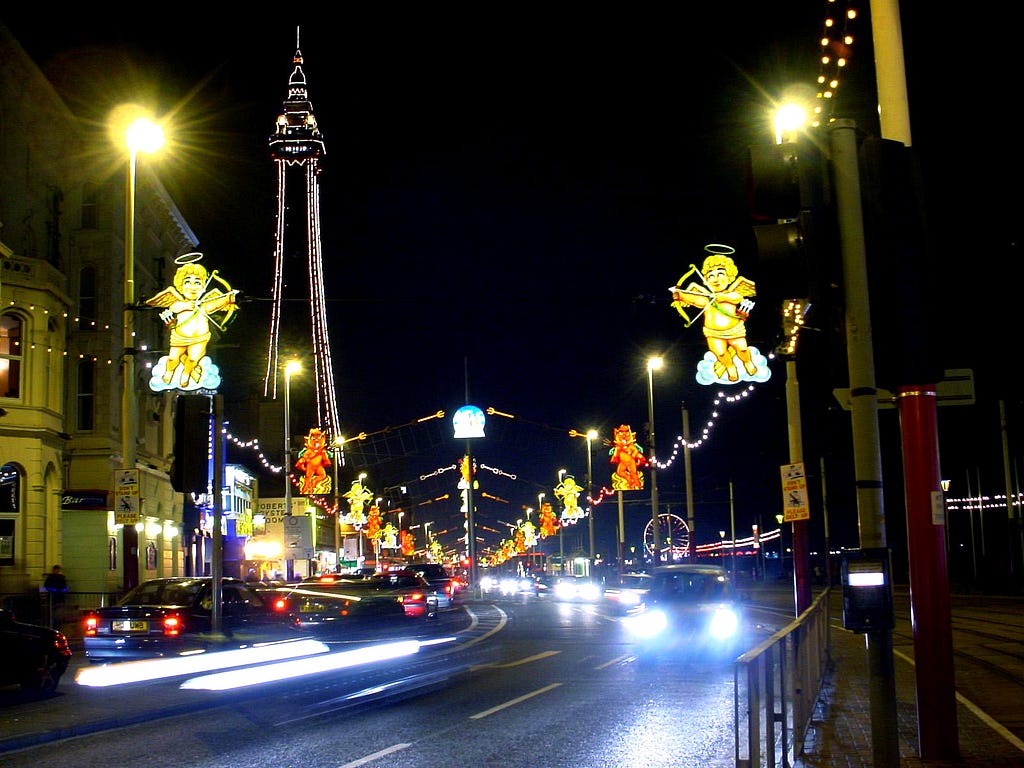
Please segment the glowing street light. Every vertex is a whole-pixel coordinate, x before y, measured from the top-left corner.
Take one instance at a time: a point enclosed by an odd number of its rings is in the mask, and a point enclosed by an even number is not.
[[[161,127],[134,105],[122,105],[111,119],[111,130],[119,147],[123,138],[128,158],[125,197],[124,248],[124,287],[122,381],[122,469],[135,469],[137,461],[137,402],[135,390],[135,341],[134,312],[135,297],[134,280],[136,168],[138,152],[156,152],[164,143],[164,135]],[[138,546],[138,531],[134,525],[123,525],[123,578],[125,591],[138,584],[139,575]]]

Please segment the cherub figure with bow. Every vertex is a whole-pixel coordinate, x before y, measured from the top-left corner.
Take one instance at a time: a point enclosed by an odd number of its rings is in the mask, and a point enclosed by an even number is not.
[[[214,271],[210,274],[200,262],[202,253],[189,253],[176,258],[175,263],[179,265],[173,279],[173,284],[144,302],[150,306],[164,309],[159,315],[170,330],[169,352],[161,361],[163,368],[162,383],[169,387],[179,371],[178,386],[183,389],[197,389],[201,384],[205,367],[210,369],[210,362],[206,354],[208,344],[212,337],[211,326],[223,332],[237,311],[236,291]],[[209,285],[215,279],[225,290]],[[216,382],[210,382],[210,388],[215,388],[219,383],[219,375]]]
[[[731,255],[736,250],[729,246],[713,244],[705,248],[711,255],[706,257],[699,272],[702,282],[693,281],[683,286],[688,277],[697,272],[696,266],[691,264],[689,269],[670,290],[672,294],[672,305],[683,318],[688,328],[700,315],[704,317],[703,330],[710,351],[715,359],[713,367],[715,376],[726,384],[739,381],[737,358],[748,375],[753,376],[758,370],[747,344],[745,322],[754,305],[750,299],[756,295],[754,282],[740,275]],[[684,307],[700,307],[700,312],[691,320]]]

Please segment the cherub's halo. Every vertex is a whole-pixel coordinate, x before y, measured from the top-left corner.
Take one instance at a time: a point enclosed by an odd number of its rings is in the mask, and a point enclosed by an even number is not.
[[[707,245],[703,248],[707,253],[715,255],[725,255],[730,256],[736,252],[736,249],[730,246],[723,244],[712,243]]]
[[[203,257],[202,252],[191,252],[179,256],[175,258],[175,264],[181,265],[193,263],[200,261]]]

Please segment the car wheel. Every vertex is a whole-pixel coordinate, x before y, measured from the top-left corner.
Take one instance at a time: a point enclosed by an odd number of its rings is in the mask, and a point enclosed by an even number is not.
[[[60,658],[47,655],[43,655],[35,669],[26,673],[21,682],[22,689],[28,691],[37,691],[45,693],[52,693],[57,687],[64,670]]]

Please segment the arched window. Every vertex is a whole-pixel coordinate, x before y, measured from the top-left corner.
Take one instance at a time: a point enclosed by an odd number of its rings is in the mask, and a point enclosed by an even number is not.
[[[11,314],[0,315],[0,397],[13,398],[20,398],[20,376],[22,360],[22,322],[20,318]]]

